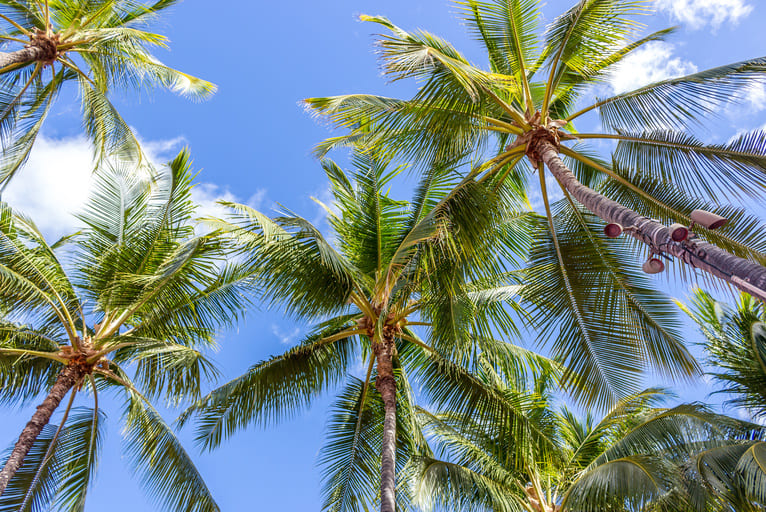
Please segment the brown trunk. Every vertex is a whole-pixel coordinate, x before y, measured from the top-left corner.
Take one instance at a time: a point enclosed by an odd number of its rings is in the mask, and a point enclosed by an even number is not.
[[[572,196],[586,208],[606,222],[619,224],[630,229],[625,232],[660,252],[669,254],[694,267],[721,278],[742,290],[766,302],[766,268],[748,260],[733,255],[713,245],[698,239],[676,242],[672,240],[669,229],[661,223],[647,218],[620,204],[601,195],[580,183],[559,157],[557,149],[550,141],[541,140],[537,143],[536,150],[545,164],[556,178]]]
[[[31,63],[40,60],[44,60],[46,57],[46,51],[44,48],[37,46],[30,46],[12,52],[4,53],[0,53],[0,70],[8,66],[15,64]]]
[[[2,495],[11,479],[22,464],[25,457],[45,425],[49,422],[52,415],[68,391],[72,389],[83,376],[82,369],[79,365],[68,365],[60,372],[55,383],[42,403],[38,408],[23,430],[0,474],[0,496]]]
[[[376,389],[381,393],[384,405],[384,423],[381,465],[381,512],[395,512],[396,508],[395,502],[396,454],[396,384],[393,372],[394,337],[392,328],[387,326],[384,330],[383,339],[376,345],[377,365]]]

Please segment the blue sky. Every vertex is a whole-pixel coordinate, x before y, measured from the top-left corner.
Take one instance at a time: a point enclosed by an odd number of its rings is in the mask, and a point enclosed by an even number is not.
[[[220,197],[249,203],[266,211],[278,202],[327,228],[321,211],[309,197],[327,198],[327,183],[310,149],[330,133],[327,127],[313,120],[299,105],[301,98],[356,92],[408,96],[413,84],[387,84],[379,73],[372,46],[374,26],[356,21],[360,13],[383,14],[406,29],[422,28],[449,39],[477,65],[485,65],[480,47],[472,41],[453,14],[455,8],[445,0],[390,0],[386,2],[336,0],[321,3],[290,0],[279,2],[229,0],[216,6],[202,0],[185,0],[163,18],[157,30],[170,36],[172,51],[158,54],[166,63],[217,83],[220,91],[209,101],[196,104],[160,90],[115,99],[119,109],[158,160],[167,160],[184,145],[189,146],[200,174],[195,195],[208,212],[215,212],[214,200]],[[319,508],[319,473],[314,463],[321,443],[329,397],[322,398],[307,412],[268,430],[250,429],[237,435],[213,454],[199,454],[186,431],[182,435],[224,512],[278,507],[282,510],[315,510]],[[666,42],[649,45],[616,73],[610,87],[620,92],[651,81],[766,54],[765,14],[758,0],[659,0],[657,15],[643,19],[654,30],[678,23],[682,28]],[[75,221],[63,212],[75,212],[86,196],[89,176],[89,150],[79,131],[79,105],[74,94],[64,94],[27,166],[7,192],[6,200],[31,215],[51,237],[72,230]],[[221,350],[215,357],[227,379],[238,375],[252,363],[282,351],[297,341],[306,327],[282,320],[279,311],[253,311],[240,327],[221,336]],[[110,427],[97,480],[85,510],[92,512],[108,508],[112,512],[154,510],[128,469],[119,452],[119,410],[106,403]],[[766,86],[753,87],[744,106],[725,111],[703,138],[723,142],[737,132],[766,126]],[[0,438],[12,443],[32,411],[8,411],[0,427]],[[549,21],[573,2],[551,0],[542,10]],[[706,385],[702,382],[678,391],[685,397],[703,398]],[[685,287],[657,278],[674,295],[683,296]],[[690,329],[689,341],[699,341],[698,335]]]

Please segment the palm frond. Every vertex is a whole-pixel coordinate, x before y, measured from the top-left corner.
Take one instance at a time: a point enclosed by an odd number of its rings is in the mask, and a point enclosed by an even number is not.
[[[624,40],[642,27],[630,17],[647,12],[647,2],[639,0],[580,0],[577,4],[555,19],[548,27],[546,33],[546,45],[551,48],[546,52],[553,57],[548,64],[551,70],[546,90],[546,100],[543,105],[543,110],[547,109],[551,95],[557,88],[562,79],[567,72],[573,72],[585,76],[595,73],[590,67],[607,59],[624,44]]]
[[[267,425],[286,417],[290,417],[309,404],[314,397],[336,384],[344,377],[348,361],[354,349],[353,331],[338,339],[332,339],[335,334],[347,333],[342,325],[331,325],[310,336],[301,344],[281,355],[255,365],[243,375],[223,385],[201,399],[182,415],[180,422],[185,423],[191,415],[198,415],[197,441],[206,448],[215,447],[238,430],[250,424]]]
[[[97,413],[91,408],[74,409],[67,423],[61,429],[55,437],[58,427],[49,423],[32,446],[22,465],[14,476],[0,499],[0,511],[30,512],[49,510],[55,506],[75,511],[82,510],[82,501],[97,466],[96,459],[100,449],[102,434],[103,413]]]
[[[603,126],[616,130],[634,130],[637,125],[650,130],[661,130],[676,129],[680,126],[691,127],[716,114],[724,105],[743,101],[749,82],[762,76],[766,70],[766,58],[757,58],[710,69],[682,77],[668,79],[645,86],[635,90],[597,101],[593,106],[569,116],[570,120],[597,106]]]
[[[323,491],[324,502],[321,509],[340,512],[368,510],[373,507],[378,495],[381,433],[382,423],[381,419],[382,403],[379,395],[369,388],[371,383],[350,377],[348,383],[336,400],[327,428],[327,441],[319,453],[318,463],[322,469]]]
[[[132,389],[126,389],[128,403],[125,415],[125,451],[149,495],[166,510],[189,512],[216,512],[220,510],[191,459],[173,432],[155,409]]]
[[[561,252],[561,260],[556,254],[550,236],[541,233],[531,254],[527,271],[529,282],[524,288],[524,296],[533,303],[532,318],[540,328],[542,340],[556,337],[552,344],[553,353],[562,359],[565,369],[564,385],[579,401],[606,406],[633,392],[638,391],[642,367],[676,376],[694,374],[699,368],[681,341],[678,320],[672,303],[651,288],[644,276],[630,268],[635,266],[630,247],[618,240],[617,245],[600,234],[591,215],[564,199],[557,206],[554,218]],[[562,281],[561,263],[570,281],[570,293]]]
[[[690,194],[702,197],[715,198],[722,194],[737,197],[741,195],[758,196],[763,188],[766,165],[766,132],[758,130],[742,134],[725,144],[708,145],[685,133],[672,131],[655,131],[637,134],[620,133],[614,157],[619,166],[625,169],[636,169],[661,181],[673,183],[675,187]]]

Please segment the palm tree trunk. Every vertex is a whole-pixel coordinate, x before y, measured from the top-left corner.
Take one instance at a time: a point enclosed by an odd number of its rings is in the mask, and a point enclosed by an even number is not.
[[[12,52],[0,53],[0,70],[11,65],[29,63],[44,59],[46,52],[44,48],[37,46],[29,46]]]
[[[72,364],[65,367],[59,374],[56,381],[45,398],[23,430],[0,474],[0,497],[3,493],[9,482],[13,477],[40,433],[45,426],[49,422],[52,415],[68,391],[72,389],[82,378],[83,372],[80,366],[76,364]]]
[[[396,384],[393,372],[394,337],[391,327],[385,327],[383,337],[376,347],[377,357],[377,369],[376,388],[381,394],[384,405],[384,422],[381,465],[381,512],[395,512],[396,508],[395,502],[396,428]]]
[[[555,177],[573,197],[586,208],[606,222],[616,223],[633,229],[625,231],[635,238],[660,251],[669,254],[694,267],[721,278],[740,289],[766,302],[766,268],[748,260],[735,256],[713,245],[698,239],[694,239],[679,243],[672,240],[669,229],[661,223],[642,216],[617,202],[607,198],[578,182],[571,170],[567,168],[561,159],[555,146],[549,140],[539,140],[536,147],[537,153]]]

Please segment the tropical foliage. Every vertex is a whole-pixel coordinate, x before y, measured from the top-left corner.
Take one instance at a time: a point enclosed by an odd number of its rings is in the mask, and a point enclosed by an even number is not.
[[[535,381],[533,389],[520,388],[518,382],[506,380],[489,366],[484,366],[478,377],[509,400],[520,404],[533,429],[509,428],[509,423],[448,411],[434,413],[418,409],[418,419],[441,457],[419,456],[418,460],[414,495],[425,510],[467,510],[549,512],[644,511],[676,510],[680,511],[749,510],[756,508],[740,508],[748,501],[741,501],[731,510],[729,496],[719,493],[725,483],[738,491],[755,483],[736,480],[735,473],[718,473],[727,462],[723,454],[738,453],[753,448],[765,434],[760,427],[714,414],[704,406],[693,404],[680,405],[669,409],[657,407],[670,396],[666,390],[650,389],[623,399],[598,420],[589,412],[582,419],[564,406],[557,410],[553,396],[555,381],[546,376]]]
[[[723,386],[721,392],[731,396],[730,405],[746,408],[757,419],[766,418],[766,313],[763,303],[745,294],[741,294],[735,307],[716,300],[707,292],[697,288],[692,296],[688,306],[680,302],[679,306],[698,324],[706,340],[704,347],[709,356],[709,362],[714,369],[721,370],[712,374],[716,381]]]
[[[82,510],[87,491],[94,478],[106,415],[99,406],[99,396],[109,393],[122,401],[126,455],[149,494],[168,510],[211,511],[219,509],[186,451],[150,400],[163,398],[168,404],[199,398],[202,383],[218,374],[202,352],[214,346],[216,331],[234,320],[246,305],[253,278],[236,264],[226,263],[227,245],[213,234],[196,234],[191,220],[196,208],[190,197],[192,175],[188,153],[182,152],[150,184],[128,168],[99,169],[90,199],[80,218],[86,229],[54,244],[48,244],[32,221],[4,204],[0,210],[0,310],[7,313],[0,327],[0,401],[6,404],[25,404],[46,396],[5,461],[1,483],[0,510]],[[70,396],[57,426],[46,424],[67,392]],[[72,408],[76,395],[90,396],[91,407]]]
[[[745,408],[755,419],[762,420],[766,417],[766,317],[762,303],[743,293],[734,307],[714,299],[709,293],[699,289],[694,292],[689,305],[679,304],[699,326],[706,340],[705,349],[709,356],[708,362],[714,370],[710,375],[723,387],[719,392],[729,396],[728,405]],[[700,456],[699,472],[709,474],[708,480],[713,482],[715,491],[729,502],[732,510],[762,510],[766,505],[766,442],[755,440],[734,446],[724,446]]]
[[[473,163],[467,177],[480,181],[494,177],[518,176],[527,181],[527,161],[539,184],[539,191],[547,219],[547,233],[537,232],[530,272],[542,293],[547,285],[552,312],[541,315],[545,325],[563,326],[563,335],[554,345],[556,353],[575,362],[576,356],[595,352],[587,347],[612,345],[597,327],[611,324],[603,320],[613,303],[625,302],[633,312],[618,319],[627,330],[644,329],[650,339],[669,336],[643,316],[645,288],[637,292],[626,286],[626,259],[619,265],[613,250],[637,258],[648,254],[652,272],[665,266],[659,255],[675,257],[674,263],[687,264],[723,278],[742,289],[766,298],[766,259],[762,223],[741,208],[721,204],[721,193],[756,196],[762,193],[766,166],[766,135],[761,131],[746,132],[723,146],[707,144],[694,137],[690,129],[727,104],[742,100],[747,87],[766,73],[766,59],[757,58],[655,83],[607,98],[591,98],[595,86],[603,90],[613,66],[644,45],[670,35],[669,29],[640,37],[637,16],[649,12],[649,1],[581,0],[541,30],[540,2],[533,0],[466,0],[453,2],[463,22],[487,52],[488,68],[477,67],[446,40],[425,31],[407,31],[381,16],[361,16],[387,31],[377,39],[382,72],[393,81],[415,79],[420,87],[410,100],[359,94],[307,99],[307,106],[348,132],[319,145],[320,154],[372,132],[372,141],[422,163],[425,169],[441,161]],[[697,225],[687,240],[674,240],[667,225],[675,221],[689,226],[693,209],[709,208],[731,219],[729,226],[713,231]],[[598,370],[592,354],[578,368],[591,389],[617,384],[614,378]],[[604,238],[600,220],[619,225],[632,242],[612,244]],[[575,125],[597,111],[602,133],[579,132]],[[598,157],[593,142],[612,141],[617,145],[608,161]],[[693,371],[693,364],[688,360],[673,367],[677,376]],[[592,280],[587,295],[579,292],[581,275]],[[565,196],[557,207],[550,204],[553,193]],[[656,313],[667,315],[666,302],[659,300]],[[567,339],[577,340],[578,350],[569,350]],[[549,191],[546,177],[552,177],[556,190]],[[661,353],[666,362],[672,354]]]
[[[26,160],[49,112],[65,83],[75,83],[81,97],[84,128],[93,144],[98,162],[109,156],[138,164],[147,163],[135,135],[109,99],[114,90],[138,91],[158,85],[194,98],[206,98],[214,92],[215,85],[164,65],[150,52],[154,48],[167,48],[167,38],[147,30],[161,12],[177,2],[173,0],[157,0],[147,5],[133,0],[1,0],[0,5],[0,38],[12,51],[0,55],[0,135],[3,149],[0,161],[0,187],[4,187]]]
[[[291,317],[314,323],[307,338],[283,354],[256,364],[246,373],[207,395],[185,416],[198,415],[197,439],[209,449],[248,424],[269,425],[308,406],[322,392],[341,387],[328,428],[327,442],[320,455],[324,479],[324,510],[366,510],[379,498],[382,510],[394,510],[394,472],[401,474],[412,450],[426,448],[414,425],[412,383],[416,381],[425,400],[491,417],[495,414],[518,415],[515,405],[484,387],[470,373],[477,362],[475,354],[482,353],[509,372],[527,371],[527,362],[534,367],[547,366],[545,360],[495,338],[496,334],[515,336],[517,312],[514,300],[519,290],[514,274],[501,271],[499,254],[514,254],[502,246],[494,247],[486,232],[498,218],[503,218],[510,238],[527,221],[528,214],[512,214],[513,203],[504,190],[471,185],[451,194],[456,177],[446,169],[434,173],[420,184],[411,203],[394,199],[385,191],[402,168],[391,165],[386,156],[370,150],[355,153],[356,170],[348,173],[329,160],[322,163],[332,185],[335,203],[327,209],[334,244],[303,218],[288,213],[272,219],[246,206],[234,205],[231,222],[211,221],[211,227],[229,232],[246,251],[244,256],[257,272],[264,302],[282,306]],[[395,499],[403,507],[408,498],[401,485]],[[482,201],[487,194],[494,194],[495,201]],[[502,204],[508,209],[500,215],[497,210]],[[362,378],[354,377],[358,363]]]
[[[308,107],[345,131],[317,146],[334,201],[324,207],[331,234],[286,209],[272,218],[246,205],[225,203],[230,216],[195,224],[191,163],[185,150],[160,171],[150,168],[135,135],[110,100],[114,91],[160,86],[199,99],[214,93],[214,85],[163,65],[151,54],[168,41],[148,28],[173,0],[0,0],[0,38],[9,51],[0,54],[0,192],[23,166],[59,94],[70,81],[80,94],[85,129],[99,165],[80,231],[50,244],[31,219],[0,201],[0,404],[39,405],[4,459],[0,477],[0,511],[83,510],[96,473],[107,420],[102,396],[120,404],[126,457],[157,506],[173,511],[208,512],[220,510],[194,463],[154,404],[191,404],[178,423],[196,422],[196,441],[210,450],[249,425],[267,426],[298,414],[326,392],[337,392],[320,457],[324,511],[467,510],[546,512],[751,512],[766,510],[766,431],[759,425],[722,416],[697,403],[662,408],[670,392],[644,386],[646,374],[684,380],[701,372],[684,343],[676,308],[635,264],[646,255],[646,274],[673,264],[682,275],[701,270],[766,301],[766,242],[763,222],[738,206],[721,204],[720,197],[761,196],[766,168],[766,131],[742,132],[725,144],[708,144],[694,130],[720,108],[744,99],[747,88],[766,76],[766,58],[754,58],[601,98],[611,71],[633,52],[672,33],[672,28],[645,35],[636,17],[648,13],[651,0],[581,0],[542,30],[539,0],[454,0],[460,17],[487,53],[485,70],[472,64],[448,42],[425,31],[406,31],[382,16],[361,16],[387,31],[377,39],[383,73],[392,80],[415,79],[419,88],[410,100],[360,94],[306,99]],[[766,309],[745,294],[734,309],[699,290],[685,310],[703,331],[715,381],[757,420],[766,419]],[[255,297],[309,328],[302,341],[205,395],[202,388],[220,375],[206,356],[221,329],[234,323]],[[394,199],[398,176],[412,164],[419,179],[410,201]],[[550,359],[516,345],[523,329],[539,337]],[[352,148],[351,172],[324,158],[335,148]],[[701,207],[731,220],[721,229],[699,220]],[[582,417],[558,403],[563,395],[590,409]],[[614,149],[606,160],[595,150],[604,140]],[[603,131],[582,133],[577,128],[594,124]]]

